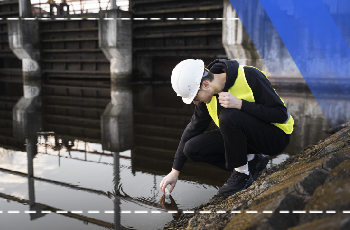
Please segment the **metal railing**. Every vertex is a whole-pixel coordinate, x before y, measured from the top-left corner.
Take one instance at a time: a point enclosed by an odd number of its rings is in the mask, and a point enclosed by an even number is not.
[[[57,2],[54,0],[48,0],[47,2],[44,0],[31,0],[32,6],[32,11],[33,17],[46,17],[57,16],[78,15],[94,13],[98,13],[101,10],[107,10],[113,8],[113,0],[61,0],[61,2]],[[116,8],[126,11],[130,10],[129,9],[129,0],[116,0]]]

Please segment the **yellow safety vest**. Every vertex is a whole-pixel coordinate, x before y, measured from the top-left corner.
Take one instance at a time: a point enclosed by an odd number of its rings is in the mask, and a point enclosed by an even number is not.
[[[254,96],[252,91],[250,87],[247,82],[244,71],[245,66],[241,65],[240,65],[238,69],[238,75],[236,80],[233,86],[227,90],[231,93],[231,94],[235,96],[239,99],[241,99],[245,100],[249,102],[255,102]],[[219,127],[219,119],[217,113],[217,101],[216,96],[213,96],[211,101],[207,104],[206,105],[210,115],[217,126]],[[271,123],[276,126],[282,130],[287,134],[291,134],[293,130],[294,120],[292,116],[288,113],[288,118],[286,122],[282,124],[276,123]],[[267,79],[265,71],[261,71],[265,76]],[[280,98],[284,105],[286,105],[285,104],[282,98]]]

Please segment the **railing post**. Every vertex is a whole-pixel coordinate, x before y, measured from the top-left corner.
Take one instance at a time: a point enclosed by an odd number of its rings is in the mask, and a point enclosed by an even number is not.
[[[116,0],[111,0],[112,5],[111,3],[111,9],[117,9],[116,2]]]
[[[31,0],[20,0],[18,1],[19,5],[19,16],[22,18],[31,18],[33,17],[32,12],[31,4]]]

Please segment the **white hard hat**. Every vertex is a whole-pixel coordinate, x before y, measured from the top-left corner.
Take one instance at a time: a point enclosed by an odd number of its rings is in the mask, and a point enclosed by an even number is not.
[[[204,61],[197,59],[187,59],[182,61],[176,65],[172,72],[171,81],[172,87],[177,94],[177,96],[181,96],[184,103],[191,104],[197,93],[200,88],[200,83],[203,75],[204,69]]]

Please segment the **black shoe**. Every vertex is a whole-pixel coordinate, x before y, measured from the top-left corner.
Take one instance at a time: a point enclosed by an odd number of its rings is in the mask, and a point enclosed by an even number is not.
[[[258,178],[259,174],[262,170],[266,168],[266,164],[267,165],[269,161],[269,157],[262,154],[256,154],[253,160],[249,161],[248,162],[248,167],[251,174],[252,174],[253,180],[254,182]]]
[[[234,170],[231,175],[227,181],[218,191],[217,195],[221,196],[226,195],[232,195],[236,193],[245,189],[251,185],[253,181],[252,175],[246,175],[248,174],[238,172]]]

